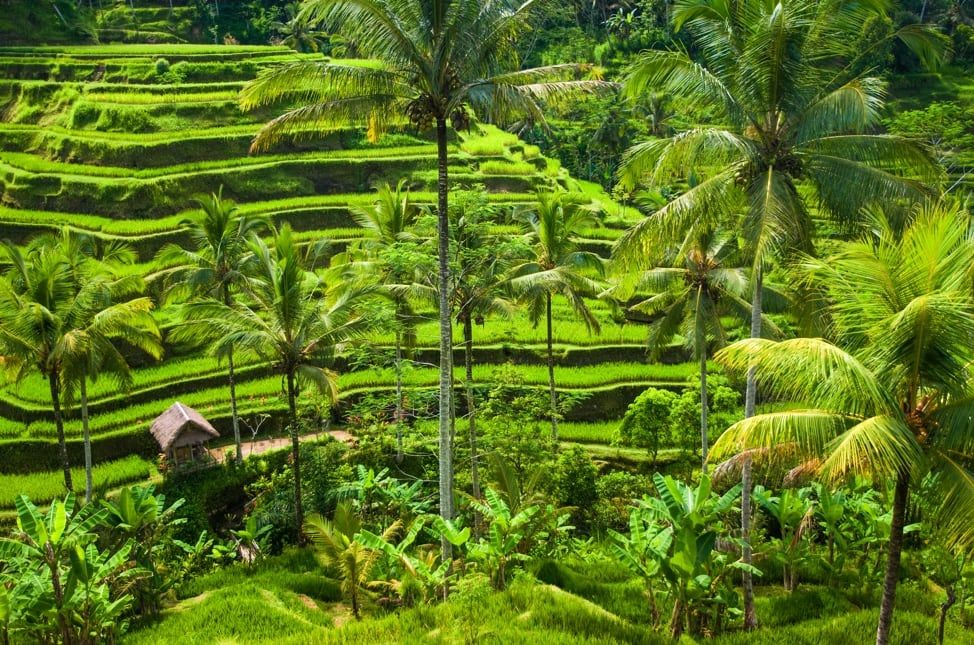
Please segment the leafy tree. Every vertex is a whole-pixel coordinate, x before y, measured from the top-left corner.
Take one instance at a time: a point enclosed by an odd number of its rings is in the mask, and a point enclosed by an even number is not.
[[[267,124],[254,139],[254,149],[264,149],[285,137],[313,136],[326,128],[356,122],[367,123],[372,131],[402,117],[423,130],[434,125],[438,152],[437,214],[440,344],[439,420],[440,512],[445,519],[453,517],[452,415],[452,318],[449,299],[448,121],[456,131],[470,128],[471,113],[494,122],[517,117],[544,122],[544,107],[581,91],[598,89],[602,83],[572,79],[578,67],[566,64],[518,71],[516,51],[517,38],[529,28],[528,19],[533,2],[462,0],[390,0],[382,3],[369,0],[313,0],[305,4],[300,16],[313,24],[324,23],[355,43],[365,57],[378,61],[374,65],[356,66],[330,61],[303,61],[271,70],[244,88],[240,99],[244,108],[258,108],[289,101],[300,105]],[[443,542],[444,557],[449,554],[450,544]]]
[[[296,401],[298,383],[307,384],[334,401],[337,396],[337,376],[323,365],[331,363],[340,346],[366,331],[370,323],[357,314],[357,308],[370,290],[361,287],[330,288],[311,268],[317,260],[315,248],[302,253],[289,227],[285,226],[273,234],[273,248],[256,236],[251,239],[249,247],[255,258],[254,275],[248,294],[253,301],[252,306],[229,307],[215,299],[185,304],[184,323],[178,329],[178,338],[206,334],[215,339],[216,354],[221,357],[235,351],[257,356],[270,363],[281,376],[288,403],[294,485],[294,510],[299,543],[303,517],[299,439],[300,432]]]
[[[251,236],[264,230],[267,224],[261,219],[241,214],[233,201],[222,199],[222,185],[218,192],[196,200],[201,212],[183,221],[196,250],[189,250],[173,243],[160,250],[159,262],[170,268],[162,272],[170,296],[211,298],[229,307],[234,306],[237,295],[246,286],[248,266],[253,261],[247,245]],[[236,395],[233,352],[231,347],[226,353],[230,394],[232,424],[238,464],[243,460]]]
[[[940,205],[921,208],[901,238],[888,224],[878,220],[875,235],[846,245],[827,261],[808,260],[805,267],[807,279],[820,285],[826,295],[834,343],[821,339],[801,339],[779,342],[753,339],[737,343],[719,353],[717,358],[738,372],[754,365],[758,380],[777,399],[800,402],[807,408],[761,414],[736,423],[718,440],[714,450],[723,454],[758,447],[790,446],[802,459],[815,460],[809,467],[830,481],[857,473],[895,482],[888,554],[877,638],[878,645],[888,643],[910,488],[926,475],[930,477],[931,518],[954,543],[970,545],[974,537],[974,478],[964,464],[974,453],[969,421],[974,398],[969,371],[974,323],[974,248],[969,235],[969,216],[955,208]]]
[[[558,439],[558,405],[554,371],[552,316],[552,298],[555,293],[566,298],[576,313],[591,331],[600,332],[600,325],[583,298],[601,292],[599,284],[589,276],[603,274],[603,262],[595,253],[579,250],[577,238],[584,228],[597,225],[598,219],[592,210],[571,201],[566,193],[539,193],[536,207],[524,215],[525,238],[532,250],[532,258],[511,268],[511,286],[527,302],[532,322],[536,325],[543,316],[546,322],[547,360],[549,383],[551,428],[553,441]]]
[[[674,177],[705,169],[704,178],[629,231],[619,243],[626,253],[649,255],[659,242],[658,233],[672,240],[700,222],[728,223],[742,234],[745,249],[754,263],[751,336],[760,338],[763,267],[774,254],[795,246],[806,247],[813,230],[805,199],[796,186],[801,180],[823,214],[844,225],[857,221],[865,205],[920,199],[931,193],[922,182],[938,182],[940,174],[926,151],[914,142],[894,135],[872,134],[884,104],[885,82],[874,76],[870,56],[897,37],[915,50],[928,65],[936,62],[943,50],[943,38],[921,25],[907,25],[894,32],[862,29],[876,17],[885,19],[888,5],[837,0],[790,0],[774,5],[757,0],[728,3],[717,0],[691,0],[678,4],[672,16],[675,32],[686,28],[696,59],[686,50],[647,50],[632,64],[625,81],[625,92],[632,97],[661,91],[713,112],[721,126],[701,125],[665,139],[651,139],[630,148],[620,171],[625,186],[644,181],[660,186]],[[745,461],[742,518],[746,559],[750,561],[750,461]],[[745,570],[745,625],[756,626],[751,578]],[[756,396],[753,375],[748,378],[744,415],[754,415]]]
[[[670,416],[672,407],[678,396],[671,391],[654,388],[647,388],[630,403],[619,427],[619,441],[625,445],[632,445],[645,448],[650,454],[654,469],[660,448],[669,441],[672,425]]]

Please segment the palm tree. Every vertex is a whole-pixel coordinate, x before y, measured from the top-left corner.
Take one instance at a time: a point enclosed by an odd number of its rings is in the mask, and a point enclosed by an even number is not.
[[[160,251],[158,262],[168,268],[158,274],[165,279],[169,297],[200,297],[213,298],[229,307],[234,306],[235,294],[245,286],[247,267],[252,259],[247,245],[251,236],[264,230],[267,224],[264,220],[242,214],[231,200],[222,199],[223,186],[217,192],[195,201],[201,212],[184,220],[182,224],[192,240],[195,250],[190,250],[174,244],[168,245]],[[231,347],[226,353],[230,394],[232,425],[238,464],[243,458],[237,404],[233,352]]]
[[[533,258],[514,267],[511,271],[511,286],[528,303],[530,316],[535,326],[543,316],[546,322],[547,361],[551,412],[552,438],[558,440],[558,413],[554,369],[552,317],[552,297],[557,294],[566,298],[573,309],[591,331],[600,332],[599,322],[583,298],[601,292],[600,286],[587,275],[604,273],[604,262],[596,254],[578,249],[577,237],[583,228],[598,225],[598,219],[592,210],[572,202],[565,193],[539,193],[536,208],[525,216],[525,240],[531,246]]]
[[[702,472],[707,473],[708,441],[708,421],[707,364],[709,348],[726,345],[726,335],[722,322],[722,315],[736,316],[743,325],[751,318],[751,303],[746,299],[749,285],[746,268],[734,266],[733,262],[739,254],[736,241],[724,231],[705,229],[690,231],[676,251],[660,261],[659,265],[639,273],[624,275],[623,280],[636,281],[632,286],[622,283],[611,291],[614,297],[626,296],[633,290],[655,294],[630,306],[630,310],[656,318],[650,326],[649,347],[655,359],[679,333],[699,363],[701,414],[701,454]],[[646,256],[634,258],[616,254],[614,259],[619,270],[626,271],[645,264]],[[763,320],[764,329],[779,337],[780,333],[769,320]]]
[[[321,51],[322,47],[328,40],[328,33],[317,29],[307,20],[298,16],[291,16],[286,23],[277,22],[273,24],[273,28],[281,38],[282,44],[300,53],[317,53]]]
[[[303,521],[299,443],[299,426],[296,401],[299,383],[311,386],[333,401],[337,399],[337,375],[324,366],[330,363],[344,343],[367,330],[367,321],[355,312],[368,290],[364,288],[329,288],[311,268],[317,259],[314,248],[308,255],[302,254],[289,227],[285,226],[279,231],[274,231],[272,247],[254,235],[248,245],[255,258],[253,276],[248,293],[253,305],[230,307],[214,299],[189,303],[184,306],[184,323],[173,331],[177,339],[206,335],[216,338],[214,346],[218,355],[224,356],[233,351],[256,356],[268,362],[282,377],[288,405],[295,492],[295,516],[299,543]]]
[[[342,591],[349,599],[355,619],[361,620],[361,593],[373,581],[371,575],[372,571],[382,555],[382,551],[369,548],[359,539],[362,528],[361,519],[356,515],[351,502],[345,501],[337,506],[333,519],[330,521],[317,514],[311,515],[304,524],[304,530],[309,536],[324,565],[334,570],[341,582]],[[397,521],[383,532],[379,538],[386,542],[392,540],[401,528],[401,523]]]
[[[740,228],[754,262],[751,337],[760,337],[763,268],[771,256],[793,246],[806,248],[814,227],[798,182],[807,187],[821,213],[844,225],[857,219],[865,206],[878,202],[911,201],[929,194],[924,183],[939,181],[939,172],[928,152],[915,143],[896,136],[876,134],[886,89],[870,62],[894,38],[899,38],[932,65],[943,49],[944,38],[920,25],[906,25],[891,36],[872,36],[861,27],[887,11],[886,4],[830,0],[786,0],[778,4],[752,0],[728,3],[721,0],[683,0],[673,12],[674,29],[687,28],[697,59],[685,51],[648,51],[639,56],[625,79],[625,92],[633,97],[661,91],[713,112],[721,125],[703,125],[665,139],[652,139],[630,148],[620,169],[623,183],[631,186],[643,180],[659,186],[691,169],[705,169],[704,179],[629,231],[621,243],[649,251],[651,240],[644,234],[653,218],[678,238],[695,222],[726,222],[744,212]],[[750,564],[750,462],[746,459],[743,469],[742,524],[745,563]],[[744,570],[745,626],[756,627],[751,576]],[[747,378],[745,417],[755,414],[756,391],[753,376]]]
[[[884,220],[875,223],[876,234],[859,242],[849,243],[829,261],[808,260],[803,267],[808,280],[821,287],[826,297],[833,343],[822,339],[798,339],[781,342],[751,339],[734,344],[716,355],[719,361],[740,372],[754,365],[759,384],[778,400],[803,403],[807,408],[755,415],[732,426],[715,444],[714,453],[727,454],[756,448],[786,450],[831,482],[855,473],[871,475],[878,481],[895,481],[888,557],[876,642],[881,645],[888,643],[901,552],[906,507],[910,490],[922,480],[930,485],[931,523],[944,529],[957,544],[969,547],[974,540],[974,476],[965,466],[974,456],[974,436],[969,428],[974,405],[971,371],[974,330],[974,244],[969,236],[970,217],[959,208],[936,206],[922,208],[900,238]]]
[[[423,210],[412,202],[405,187],[405,180],[401,180],[394,189],[387,184],[379,187],[375,207],[353,209],[351,213],[356,223],[366,231],[362,242],[351,245],[345,252],[332,257],[333,275],[346,282],[363,282],[376,286],[382,294],[392,302],[394,308],[396,401],[394,416],[396,427],[397,462],[403,459],[403,426],[405,418],[404,394],[402,382],[402,368],[405,349],[415,344],[415,329],[417,320],[412,307],[415,294],[412,286],[416,281],[422,257],[415,245],[420,241],[412,230]]]
[[[79,296],[90,259],[90,248],[65,229],[60,235],[45,235],[33,240],[25,252],[8,242],[3,245],[11,265],[0,285],[0,347],[6,367],[15,373],[15,378],[20,381],[35,368],[48,383],[66,491],[73,492],[73,484],[66,442],[61,402],[65,380],[65,335],[74,327],[72,318],[79,305]]]
[[[449,305],[448,122],[456,130],[468,129],[472,113],[487,120],[501,121],[516,117],[544,123],[544,107],[578,93],[605,87],[603,82],[574,80],[578,65],[558,65],[519,71],[515,47],[519,36],[529,28],[528,18],[535,1],[501,0],[485,3],[480,0],[310,0],[299,15],[314,24],[323,23],[355,43],[365,57],[377,61],[368,67],[331,61],[302,61],[273,69],[246,86],[240,97],[244,109],[257,108],[288,102],[301,104],[267,124],[257,135],[252,149],[262,150],[285,137],[312,137],[321,130],[354,122],[367,123],[373,131],[395,120],[405,120],[422,129],[435,126],[438,164],[437,199],[440,348],[439,403],[440,514],[447,519],[453,516],[451,416],[452,412],[452,317]],[[445,539],[442,544],[445,561],[452,550]]]
[[[473,323],[482,324],[487,316],[494,315],[513,316],[514,309],[506,273],[510,268],[516,249],[512,249],[502,236],[490,234],[488,227],[489,205],[483,193],[471,192],[455,200],[452,214],[453,268],[452,306],[457,312],[457,321],[462,325],[465,375],[464,379],[471,464],[471,487],[474,498],[480,501],[481,495],[473,370]]]
[[[151,313],[154,306],[150,298],[133,296],[142,291],[142,280],[137,278],[124,278],[113,280],[99,275],[89,279],[78,293],[67,322],[70,329],[66,331],[61,341],[64,373],[63,379],[68,387],[67,394],[72,395],[74,386],[80,391],[80,407],[83,435],[85,466],[85,501],[90,503],[93,489],[92,468],[92,456],[89,426],[87,383],[89,378],[94,381],[102,374],[109,374],[120,387],[128,388],[132,381],[130,369],[122,348],[134,347],[157,359],[163,356],[159,330]]]

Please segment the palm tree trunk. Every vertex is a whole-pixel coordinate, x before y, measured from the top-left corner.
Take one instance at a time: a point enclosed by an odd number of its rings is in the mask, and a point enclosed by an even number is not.
[[[295,516],[297,533],[296,537],[298,545],[303,543],[303,513],[299,445],[299,439],[295,392],[295,382],[293,372],[287,372],[287,388],[290,426],[289,431],[291,437],[295,495]]]
[[[69,493],[73,490],[73,483],[66,443],[62,414],[60,404],[60,390],[56,371],[53,371],[48,374],[49,386],[53,409],[63,471],[66,491]]]
[[[471,483],[473,496],[479,500],[481,496],[478,463],[478,447],[476,425],[476,416],[473,383],[472,352],[473,348],[472,325],[471,316],[468,314],[463,316],[464,354],[467,410],[469,429],[469,439],[471,455]],[[479,514],[475,514],[475,520],[479,529]]]
[[[701,285],[697,294],[695,330],[695,351],[699,361],[700,371],[700,383],[701,389],[700,393],[701,409],[701,466],[703,474],[707,474],[708,438],[708,418],[709,414],[708,405],[707,380],[707,348],[705,330],[703,323],[702,312],[703,288]]]
[[[92,453],[89,426],[87,391],[86,387],[87,375],[85,371],[82,372],[80,383],[80,404],[83,433],[83,437],[85,468],[85,502],[90,504],[92,496],[93,485],[92,462]]]
[[[396,459],[397,463],[401,463],[404,457],[403,448],[403,432],[402,428],[404,413],[404,406],[402,376],[402,335],[397,326],[395,338],[395,350],[396,406],[394,416],[396,431]]]
[[[448,520],[453,519],[453,474],[451,430],[453,360],[452,319],[449,292],[449,264],[448,163],[446,118],[438,117],[436,121],[438,160],[438,264],[439,272],[438,289],[440,336],[439,411],[438,418],[439,440],[439,510],[442,517]],[[452,544],[445,538],[441,538],[442,558],[444,562],[452,560]]]
[[[553,350],[552,313],[552,297],[550,291],[546,296],[547,357],[547,364],[550,394],[552,438],[556,443],[557,448],[558,434],[557,405],[557,394],[555,384]]]
[[[708,469],[707,465],[708,453],[708,426],[709,408],[707,386],[707,358],[705,346],[699,354],[701,390],[700,396],[701,406],[701,465],[703,474],[707,474]]]
[[[897,478],[894,495],[888,555],[876,639],[876,645],[887,645],[889,641],[889,634],[893,613],[897,585],[899,574],[905,519],[905,515],[909,490],[909,472],[901,472]]]
[[[235,385],[235,376],[233,358],[233,352],[232,348],[228,352],[228,376],[229,382],[233,432],[236,450],[236,462],[241,464],[243,459],[241,437],[240,433],[238,412]]]
[[[750,539],[751,518],[752,470],[751,456],[746,456],[742,468],[742,493],[741,516],[742,560],[747,565],[752,565],[752,551]],[[751,338],[761,337],[763,270],[758,266],[755,270],[752,304],[750,334]],[[742,580],[744,607],[744,627],[748,630],[757,629],[758,623],[754,600],[753,579],[750,571],[745,569],[742,573]],[[747,374],[745,401],[745,419],[755,415],[756,405],[756,376],[754,367],[750,367]]]

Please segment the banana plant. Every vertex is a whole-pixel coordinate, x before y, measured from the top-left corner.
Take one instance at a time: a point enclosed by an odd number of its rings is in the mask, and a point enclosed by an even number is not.
[[[718,623],[731,602],[736,600],[736,593],[728,593],[728,574],[735,569],[746,569],[759,576],[761,572],[739,560],[732,561],[715,553],[716,539],[730,535],[723,519],[734,507],[741,493],[741,487],[737,485],[719,497],[713,493],[709,476],[704,474],[696,488],[670,477],[656,473],[653,478],[658,497],[645,497],[636,512],[645,515],[645,522],[657,523],[672,530],[672,539],[666,558],[660,561],[660,570],[669,585],[675,603],[670,623],[671,634],[676,640],[688,629],[697,632],[704,631],[706,622]]]
[[[236,543],[241,559],[248,564],[253,564],[263,557],[263,552],[266,547],[266,538],[273,527],[268,524],[260,525],[256,515],[250,515],[247,519],[243,528],[230,531]]]
[[[777,497],[761,486],[756,486],[753,492],[754,499],[768,514],[776,520],[780,528],[781,536],[773,541],[776,557],[783,567],[783,586],[786,591],[794,591],[798,583],[798,566],[809,557],[809,543],[805,538],[813,525],[814,515],[814,503],[794,489],[783,489]]]
[[[127,588],[130,582],[146,574],[143,570],[129,566],[129,557],[135,542],[130,540],[114,553],[100,552],[95,544],[89,544],[84,548],[76,544],[68,551],[70,566],[65,587],[65,597],[69,599],[76,629],[81,630],[82,642],[105,641],[114,641],[116,636],[124,632],[127,625],[124,618],[133,601],[132,596],[127,594],[113,594],[113,588]]]
[[[667,559],[673,540],[673,529],[649,518],[646,513],[635,512],[630,514],[628,535],[620,533],[612,529],[608,529],[608,534],[611,540],[609,547],[615,558],[633,574],[641,578],[645,583],[649,600],[653,628],[659,627],[660,613],[653,581],[659,575],[662,562]]]
[[[191,544],[177,539],[173,539],[173,544],[181,553],[181,557],[178,558],[180,563],[175,573],[176,585],[195,574],[201,573],[209,567],[208,557],[214,547],[214,540],[205,529],[198,537],[195,543]]]
[[[506,587],[507,568],[511,561],[525,561],[531,558],[519,549],[527,531],[531,528],[532,519],[542,508],[537,505],[526,506],[513,515],[508,505],[494,489],[488,487],[484,493],[484,501],[472,499],[469,504],[490,524],[486,535],[468,548],[468,556],[482,566],[496,589],[502,590]]]
[[[416,540],[427,526],[428,519],[433,518],[434,524],[448,522],[437,516],[422,516],[414,520],[401,539],[396,544],[385,537],[364,529],[358,532],[357,538],[364,546],[384,554],[384,567],[388,588],[397,593],[406,604],[411,604],[410,592],[417,584],[420,589],[423,600],[429,602],[442,595],[454,574],[451,561],[441,561],[435,550],[423,550],[413,553]],[[441,527],[441,534],[447,535],[447,540],[455,546],[460,547],[470,538],[470,528],[457,529],[451,522]]]
[[[176,511],[185,503],[181,498],[167,507],[165,495],[155,494],[155,485],[124,487],[116,500],[102,500],[103,510],[107,513],[106,519],[117,548],[133,539],[132,559],[149,574],[137,583],[134,591],[141,613],[152,615],[160,610],[162,596],[176,581],[176,577],[168,575],[162,563],[163,557],[170,544],[169,537],[173,528],[185,522],[185,519],[175,517]]]
[[[54,500],[45,516],[24,494],[15,499],[17,514],[17,530],[14,538],[0,538],[0,560],[20,569],[23,584],[35,592],[32,611],[40,611],[39,615],[48,617],[51,625],[55,625],[61,641],[67,643],[74,639],[75,627],[72,622],[70,595],[65,589],[68,575],[66,564],[68,553],[95,541],[94,529],[104,524],[107,513],[101,509],[92,511],[90,506],[78,507],[75,493],[69,493],[63,501]],[[12,596],[8,592],[6,613],[9,619],[13,612],[9,605]]]
[[[848,541],[844,529],[845,524],[843,521],[846,515],[847,507],[847,494],[841,490],[832,491],[826,486],[815,483],[812,488],[817,500],[815,507],[815,519],[825,534],[828,549],[827,564],[830,572],[840,571],[845,562]],[[836,558],[836,547],[838,547],[838,562]]]

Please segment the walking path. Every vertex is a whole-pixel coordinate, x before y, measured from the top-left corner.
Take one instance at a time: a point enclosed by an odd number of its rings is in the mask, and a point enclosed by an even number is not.
[[[260,440],[253,442],[243,441],[242,450],[244,458],[254,454],[261,454],[266,452],[289,447],[291,443],[291,438],[286,436]],[[351,444],[355,441],[353,435],[343,430],[332,430],[321,433],[311,433],[300,436],[299,441],[304,442],[317,440],[324,435],[328,435],[345,444]],[[233,443],[209,451],[215,460],[222,463],[228,454],[233,455]]]

